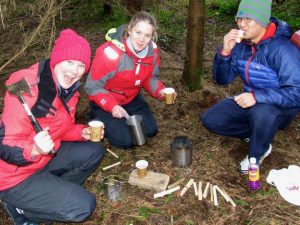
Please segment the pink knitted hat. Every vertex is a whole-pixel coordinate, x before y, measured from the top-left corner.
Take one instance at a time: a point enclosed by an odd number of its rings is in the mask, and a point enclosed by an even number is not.
[[[80,36],[74,31],[70,29],[66,29],[62,31],[61,32],[59,38],[56,40],[50,56],[50,64],[53,69],[56,64],[57,64],[63,61],[68,60],[77,60],[83,62],[85,65],[85,73],[89,70],[91,59],[91,51],[90,46],[87,40],[81,36]]]

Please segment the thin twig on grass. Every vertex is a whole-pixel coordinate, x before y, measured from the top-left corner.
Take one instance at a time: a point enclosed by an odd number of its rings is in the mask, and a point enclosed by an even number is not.
[[[0,4],[0,14],[2,26],[5,31],[5,29],[4,18],[2,10],[2,6]]]

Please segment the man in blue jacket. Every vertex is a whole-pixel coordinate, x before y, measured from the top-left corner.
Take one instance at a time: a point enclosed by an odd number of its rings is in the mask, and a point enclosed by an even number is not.
[[[218,134],[245,139],[249,139],[249,145],[248,154],[245,159],[241,161],[239,168],[242,173],[248,174],[249,158],[254,156],[260,165],[263,159],[271,153],[272,147],[271,143],[277,131],[288,126],[291,121],[296,115],[300,108],[300,51],[290,40],[292,32],[288,25],[284,22],[271,17],[272,0],[242,0],[235,18],[239,29],[232,29],[224,37],[224,41],[223,45],[217,52],[214,59],[213,72],[213,78],[218,84],[225,85],[230,84],[236,77],[240,76],[244,84],[244,92],[225,99],[218,103],[201,115],[202,124],[209,130]]]

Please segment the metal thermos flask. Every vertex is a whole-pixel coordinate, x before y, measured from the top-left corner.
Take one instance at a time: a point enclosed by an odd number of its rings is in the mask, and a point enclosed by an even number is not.
[[[126,123],[128,126],[130,130],[131,136],[135,145],[144,145],[146,142],[146,136],[143,124],[143,120],[142,116],[138,115],[128,116]]]

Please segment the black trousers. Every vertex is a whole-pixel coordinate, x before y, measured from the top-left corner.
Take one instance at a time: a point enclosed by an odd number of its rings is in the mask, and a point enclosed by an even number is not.
[[[96,201],[94,195],[81,186],[84,182],[99,165],[105,151],[101,143],[88,142],[63,142],[56,156],[48,163],[46,167],[31,176],[16,186],[7,190],[0,192],[0,199],[9,204],[24,211],[24,215],[33,222],[59,221],[64,222],[79,222],[83,221],[92,215],[96,206]]]
[[[105,126],[105,136],[111,144],[118,148],[127,149],[131,149],[134,145],[130,132],[129,128],[126,123],[126,119],[121,117],[121,119],[113,117],[111,112],[108,112],[102,109],[94,103],[92,101],[90,104],[89,120],[97,119],[102,121]],[[131,102],[127,104],[122,106],[128,113],[130,116],[134,115],[138,115],[142,116],[143,120],[143,124],[145,131],[147,137],[149,138],[154,136],[157,134],[158,130],[157,124],[149,105],[141,94],[138,94]]]

